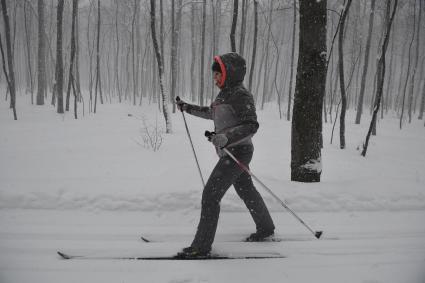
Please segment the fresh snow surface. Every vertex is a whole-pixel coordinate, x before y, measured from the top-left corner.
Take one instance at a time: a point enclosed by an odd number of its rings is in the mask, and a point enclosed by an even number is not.
[[[339,149],[338,125],[335,129],[333,145],[329,143],[333,124],[324,124],[324,147],[322,151],[322,181],[316,184],[290,183],[290,122],[278,119],[278,110],[270,106],[259,113],[260,129],[254,138],[255,152],[250,169],[312,227],[324,231],[323,240],[317,240],[257,184],[272,213],[281,242],[265,243],[242,243],[237,241],[254,231],[253,223],[241,202],[231,188],[222,201],[222,211],[214,251],[223,253],[258,252],[278,252],[288,257],[283,259],[258,260],[179,262],[156,262],[104,260],[76,261],[59,260],[56,250],[73,253],[141,255],[172,254],[190,243],[198,221],[202,186],[180,112],[172,115],[173,135],[163,135],[163,143],[157,153],[142,147],[142,118],[149,125],[159,124],[163,130],[163,115],[153,107],[135,107],[124,104],[98,105],[98,114],[79,114],[80,119],[74,121],[72,112],[59,116],[51,106],[33,107],[20,97],[17,104],[19,120],[14,122],[7,102],[0,105],[0,282],[176,282],[356,282],[375,283],[380,282],[425,283],[425,195],[425,129],[422,121],[414,120],[399,131],[397,118],[389,116],[378,123],[378,136],[372,136],[366,158],[359,156],[371,117],[363,115],[361,125],[353,125],[355,113],[349,112],[347,117],[346,150]],[[204,130],[212,130],[212,122],[185,115],[205,180],[217,160],[213,147],[203,136]],[[158,242],[148,244],[140,240],[141,234]]]

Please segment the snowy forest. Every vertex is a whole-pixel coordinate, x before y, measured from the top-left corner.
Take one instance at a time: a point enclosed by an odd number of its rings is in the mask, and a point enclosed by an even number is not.
[[[4,1],[2,8],[4,20],[2,24],[3,68],[1,82],[6,91],[3,98],[13,104],[14,96],[25,96],[33,105],[53,104],[59,113],[76,110],[81,115],[97,112],[103,103],[127,103],[162,107],[156,58],[152,40],[150,5],[149,1],[37,1],[23,0],[19,1]],[[215,94],[210,67],[213,56],[228,51],[235,51],[248,59],[246,84],[254,95],[257,107],[262,111],[267,103],[277,104],[280,118],[290,120],[294,96],[298,51],[299,15],[296,1],[180,1],[153,1],[156,6],[155,23],[164,72],[164,91],[170,104],[179,96],[206,106],[213,100]],[[364,122],[363,112],[372,113],[376,102],[378,63],[388,21],[387,1],[327,1],[327,25],[326,91],[323,98],[323,118],[325,123],[332,123],[341,111],[356,110],[356,119],[348,124]],[[400,0],[392,26],[386,54],[386,67],[379,119],[383,119],[388,115],[398,115],[401,127],[415,119],[422,119],[424,110],[424,39],[423,1]],[[8,81],[14,83],[15,93],[10,96]],[[341,94],[340,77],[344,79],[344,88]],[[76,104],[71,103],[76,96]]]
[[[0,45],[1,49],[0,102],[0,282],[141,282],[209,282],[308,282],[385,282],[424,283],[425,229],[422,223],[425,216],[425,118],[425,0],[0,0]],[[170,256],[191,243],[203,204],[202,189],[219,158],[203,131],[213,129],[214,124],[179,110],[176,100],[210,108],[220,91],[214,83],[212,66],[215,56],[235,52],[246,60],[246,73],[242,84],[252,95],[260,127],[253,138],[255,153],[248,171],[264,200],[276,225],[273,241],[261,243],[240,242],[256,228],[238,194],[231,190],[224,196],[213,253],[237,260],[204,264],[150,260]],[[61,248],[69,249],[77,258],[91,261],[60,261],[56,253]],[[124,258],[143,261],[120,261]]]

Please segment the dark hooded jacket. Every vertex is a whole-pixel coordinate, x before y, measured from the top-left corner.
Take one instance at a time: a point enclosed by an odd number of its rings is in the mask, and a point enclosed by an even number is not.
[[[228,139],[228,143],[224,146],[228,148],[240,145],[252,145],[251,137],[255,134],[259,126],[257,119],[254,100],[252,94],[243,86],[243,82],[246,71],[246,64],[244,59],[236,53],[229,53],[215,57],[215,61],[221,65],[223,80],[222,87],[214,102],[208,107],[203,107],[188,104],[187,113],[206,119],[213,119],[216,133],[224,133]],[[218,151],[220,157],[223,152]]]

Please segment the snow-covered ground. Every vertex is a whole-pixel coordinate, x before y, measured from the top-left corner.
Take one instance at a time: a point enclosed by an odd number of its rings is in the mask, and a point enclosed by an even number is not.
[[[115,104],[99,106],[97,114],[74,120],[72,114],[59,115],[48,105],[41,107],[32,106],[18,98],[18,121],[13,121],[7,102],[0,105],[0,282],[283,282],[419,282],[425,282],[425,151],[425,129],[422,121],[415,120],[399,131],[397,118],[388,117],[378,123],[378,136],[372,138],[366,158],[361,157],[358,150],[365,137],[370,117],[364,114],[362,125],[353,125],[353,113],[347,113],[347,149],[340,151],[337,125],[333,145],[329,143],[332,125],[324,123],[324,138],[322,182],[315,184],[290,183],[290,122],[278,119],[278,110],[271,107],[259,113],[260,129],[254,139],[256,147],[251,169],[260,178],[313,228],[324,231],[324,240],[314,240],[309,232],[258,186],[270,209],[277,225],[277,234],[285,240],[277,243],[250,244],[237,242],[255,229],[242,203],[231,189],[223,200],[221,217],[214,250],[218,252],[261,250],[278,252],[288,257],[283,259],[257,260],[181,262],[109,261],[102,260],[76,261],[61,261],[54,253],[59,249],[72,251],[148,254],[157,252],[172,253],[189,244],[198,220],[202,187],[180,113],[172,114],[174,135],[163,135],[164,142],[157,153],[142,147],[141,118],[151,125],[162,124],[162,114],[151,108]],[[212,129],[211,122],[186,115],[205,179],[217,159],[213,149],[203,136],[203,131]],[[147,244],[139,239],[142,234],[159,242]]]

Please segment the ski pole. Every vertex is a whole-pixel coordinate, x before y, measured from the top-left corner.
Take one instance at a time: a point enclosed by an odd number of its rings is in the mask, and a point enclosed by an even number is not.
[[[205,183],[204,180],[200,167],[196,153],[194,147],[189,130],[185,117],[183,110],[181,110],[182,115],[184,122],[186,130],[191,146],[192,150],[197,166],[199,174],[200,175],[203,186],[204,187],[205,187]],[[176,99],[177,102],[181,100],[179,96],[177,96]]]
[[[246,166],[235,157],[227,148],[223,147],[222,150],[232,158],[237,164],[240,168],[246,172],[253,178],[270,194],[286,209],[302,224],[318,239],[320,238],[323,232],[324,231],[315,231],[308,226],[293,210],[289,208],[287,204],[276,195],[275,195],[271,189],[270,189],[260,180],[251,172],[247,166]],[[214,134],[215,136],[215,133],[213,132],[205,131],[205,135],[209,141]]]

